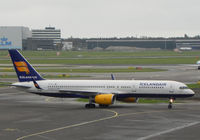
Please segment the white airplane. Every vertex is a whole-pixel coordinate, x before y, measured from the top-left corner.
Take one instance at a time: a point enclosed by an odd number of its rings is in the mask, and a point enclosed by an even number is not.
[[[198,67],[198,70],[200,70],[200,61],[199,59],[196,63]]]
[[[183,47],[179,48],[181,51],[191,51],[193,49],[190,47]]]
[[[181,64],[184,66],[188,66],[193,68],[194,66],[196,69],[196,66],[199,71],[200,69],[200,60],[199,60],[195,62],[197,63],[195,64]]]
[[[191,97],[195,93],[190,89],[183,83],[175,81],[155,80],[116,80],[112,74],[112,80],[49,80],[43,79],[40,75],[17,50],[9,50],[10,55],[19,80],[19,82],[14,83],[11,85],[23,90],[35,94],[53,97],[70,98],[88,98],[90,102],[84,106],[87,108],[95,108],[95,103],[102,107],[106,107],[113,104],[116,100],[126,102],[136,102],[138,98],[142,97],[151,98],[169,98],[169,103],[168,108],[171,109],[173,101],[177,98]]]

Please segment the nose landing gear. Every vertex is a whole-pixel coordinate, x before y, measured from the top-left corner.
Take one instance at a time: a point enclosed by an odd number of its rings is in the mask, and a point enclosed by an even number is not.
[[[169,101],[168,109],[172,109],[172,104],[174,101],[173,97],[172,99],[171,97]]]

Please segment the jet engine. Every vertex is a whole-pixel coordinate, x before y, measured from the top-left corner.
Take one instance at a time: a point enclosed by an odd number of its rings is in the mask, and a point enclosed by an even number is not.
[[[101,105],[110,105],[114,103],[115,99],[115,98],[114,94],[98,94],[100,95],[96,95],[94,99],[94,102]]]
[[[137,103],[139,99],[134,97],[126,97],[128,98],[123,98],[118,100],[126,103]]]

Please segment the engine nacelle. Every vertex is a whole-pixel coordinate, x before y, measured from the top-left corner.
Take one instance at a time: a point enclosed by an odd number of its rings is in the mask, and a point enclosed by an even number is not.
[[[114,103],[115,99],[114,94],[98,94],[100,95],[96,95],[94,99],[94,102],[101,105],[110,105]]]
[[[118,101],[120,101],[128,103],[137,103],[139,99],[134,97],[126,97],[128,98],[123,98]]]

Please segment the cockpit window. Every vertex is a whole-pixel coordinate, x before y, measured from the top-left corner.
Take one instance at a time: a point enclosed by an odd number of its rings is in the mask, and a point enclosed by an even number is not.
[[[179,89],[188,89],[188,87],[186,86],[183,86],[179,87]]]

